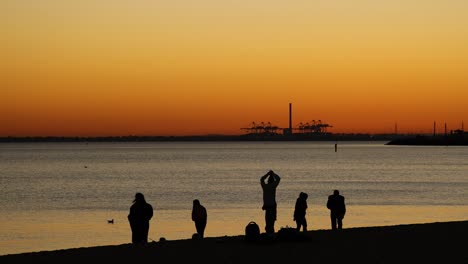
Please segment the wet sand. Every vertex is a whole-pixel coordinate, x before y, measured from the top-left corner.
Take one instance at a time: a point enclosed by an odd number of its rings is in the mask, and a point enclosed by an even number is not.
[[[143,246],[129,244],[28,253],[0,256],[0,263],[81,263],[101,261],[105,263],[217,263],[290,263],[294,262],[317,263],[468,263],[468,252],[466,248],[466,240],[468,236],[468,221],[463,221],[376,227],[352,228],[338,231],[326,230],[309,231],[301,236],[299,241],[284,240],[279,236],[254,243],[245,242],[243,235],[235,236],[206,238],[202,240],[175,240],[160,242],[153,242]]]

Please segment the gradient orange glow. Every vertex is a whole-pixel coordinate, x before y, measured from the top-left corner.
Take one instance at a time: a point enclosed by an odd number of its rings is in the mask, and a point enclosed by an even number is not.
[[[321,119],[333,125],[332,132],[392,133],[397,122],[399,132],[431,132],[434,120],[441,132],[445,122],[449,129],[459,129],[463,121],[468,122],[468,2],[459,0],[425,1],[318,0],[266,1],[165,0],[157,1],[133,0],[66,1],[52,0],[6,0],[0,2],[0,124],[0,136],[62,136],[230,134],[242,134],[241,128],[253,122],[268,121],[281,127],[288,126],[288,104],[293,103],[293,124]]]

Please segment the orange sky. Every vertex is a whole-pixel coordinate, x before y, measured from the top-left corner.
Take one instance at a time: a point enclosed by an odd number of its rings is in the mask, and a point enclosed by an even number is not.
[[[462,121],[468,121],[468,2],[460,0],[365,1],[331,0],[251,1],[187,0],[92,0],[72,1],[50,0],[3,0],[0,6],[0,136],[60,136],[238,134],[253,121],[271,122],[281,127],[288,127],[288,104],[293,103],[293,124],[320,119],[333,125],[331,132],[353,132],[392,133],[397,122],[399,132],[431,132],[434,120],[441,132],[445,122],[450,130],[460,128]]]

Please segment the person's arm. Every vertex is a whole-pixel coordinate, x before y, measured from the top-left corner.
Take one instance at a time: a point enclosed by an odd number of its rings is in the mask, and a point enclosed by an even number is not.
[[[275,182],[276,187],[279,183],[281,179],[279,175],[273,172],[272,173],[273,178],[274,176]]]
[[[130,222],[133,220],[134,214],[133,209],[133,205],[131,208],[130,206],[130,211],[128,217],[127,217]]]
[[[347,213],[346,212],[345,198],[343,196],[343,214]]]
[[[148,206],[148,222],[153,216],[153,208],[149,203]]]
[[[260,182],[262,186],[265,185],[265,179],[270,175],[271,171],[269,171],[269,172],[265,174],[265,175],[261,177]]]
[[[203,217],[206,222],[207,219],[207,211],[205,207],[203,207]]]
[[[196,208],[193,208],[192,211],[192,221],[195,221],[196,219]]]
[[[296,219],[297,213],[299,209],[299,201],[296,201],[294,213],[293,211],[293,221],[297,220]]]

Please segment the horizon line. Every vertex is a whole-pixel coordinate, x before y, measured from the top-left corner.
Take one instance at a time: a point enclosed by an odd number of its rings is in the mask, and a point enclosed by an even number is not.
[[[359,132],[351,132],[347,133],[343,132],[343,133],[312,134],[302,133],[296,133],[289,135],[279,134],[281,133],[267,135],[265,134],[219,134],[215,133],[207,134],[197,134],[175,135],[145,135],[133,134],[111,135],[47,135],[30,135],[18,136],[12,135],[4,136],[0,136],[0,139],[25,138],[110,138],[133,137],[156,137],[160,138],[169,137],[231,137],[254,136],[264,136],[277,137],[300,136],[320,136],[355,135],[383,136],[395,136],[418,135],[433,135],[433,133],[427,132],[420,133],[416,132],[400,133],[381,133]],[[435,135],[446,135],[443,133],[438,133]]]

